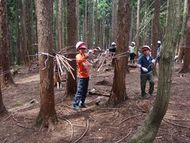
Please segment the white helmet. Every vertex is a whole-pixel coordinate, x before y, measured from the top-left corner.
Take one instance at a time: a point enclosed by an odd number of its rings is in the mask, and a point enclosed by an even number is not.
[[[135,42],[133,41],[132,40],[131,44],[135,45]]]
[[[161,44],[161,41],[157,41],[158,44]]]
[[[115,46],[116,44],[117,43],[113,42],[112,41],[111,46]]]
[[[77,41],[76,48],[77,50],[81,48],[86,49],[87,48],[85,43],[83,41],[79,41],[78,43]]]
[[[151,49],[148,45],[144,45],[142,48],[142,51],[148,50],[151,51]]]

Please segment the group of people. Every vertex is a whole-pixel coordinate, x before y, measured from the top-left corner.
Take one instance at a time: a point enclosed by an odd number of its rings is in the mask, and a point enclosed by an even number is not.
[[[89,54],[84,51],[87,49],[87,45],[84,42],[80,41],[76,43],[76,48],[78,52],[78,54],[76,56],[77,71],[78,81],[77,87],[77,91],[75,95],[73,105],[73,109],[79,110],[77,109],[82,108],[86,108],[85,101],[88,89],[89,77],[89,70],[88,63],[87,59],[89,58]],[[150,95],[151,96],[153,95],[154,87],[154,82],[152,70],[153,70],[153,65],[160,59],[161,43],[162,42],[158,41],[157,56],[155,59],[152,58],[151,53],[151,49],[148,45],[144,45],[141,49],[141,54],[139,55],[138,62],[137,66],[140,68],[140,73],[141,71],[140,77],[141,93],[141,97],[146,97]],[[137,51],[135,47],[135,42],[132,42],[129,48],[130,60],[130,61],[133,65],[135,62],[135,58]],[[115,54],[116,50],[116,43],[114,42],[112,42],[110,49],[109,47],[109,51],[111,54]],[[147,80],[150,84],[149,92],[147,93],[145,92]],[[93,54],[95,51],[90,52]]]

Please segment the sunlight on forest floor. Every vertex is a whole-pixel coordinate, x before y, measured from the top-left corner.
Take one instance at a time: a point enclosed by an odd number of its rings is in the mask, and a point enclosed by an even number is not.
[[[17,79],[19,80],[15,83],[19,84],[22,84],[36,81],[39,81],[40,77],[39,74],[36,74],[34,75],[20,79]]]

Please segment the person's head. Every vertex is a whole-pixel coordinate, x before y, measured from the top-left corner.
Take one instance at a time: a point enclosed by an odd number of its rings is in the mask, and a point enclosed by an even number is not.
[[[113,42],[112,41],[111,46],[116,46],[116,44],[117,43]]]
[[[82,41],[78,41],[80,42],[77,42],[76,47],[76,51],[77,49],[80,53],[84,53],[87,48],[86,44]]]
[[[142,48],[142,52],[145,56],[149,56],[151,51],[151,49],[148,45],[144,45]]]
[[[133,46],[135,46],[135,42],[131,42],[131,46],[135,47]]]
[[[161,45],[161,41],[158,40],[157,43],[158,47],[159,46]]]

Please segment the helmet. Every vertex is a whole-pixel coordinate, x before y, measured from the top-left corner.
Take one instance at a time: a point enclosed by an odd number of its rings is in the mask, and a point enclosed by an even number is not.
[[[112,41],[111,46],[115,46],[116,44],[117,43],[113,42]]]
[[[77,51],[79,49],[86,49],[87,47],[85,43],[81,41],[79,41],[80,42],[77,42],[76,47]]]
[[[135,42],[133,41],[130,43],[133,45],[135,45]]]
[[[142,52],[146,51],[147,50],[151,51],[151,49],[148,45],[144,45],[142,48]]]
[[[158,44],[161,44],[161,41],[157,41]]]

